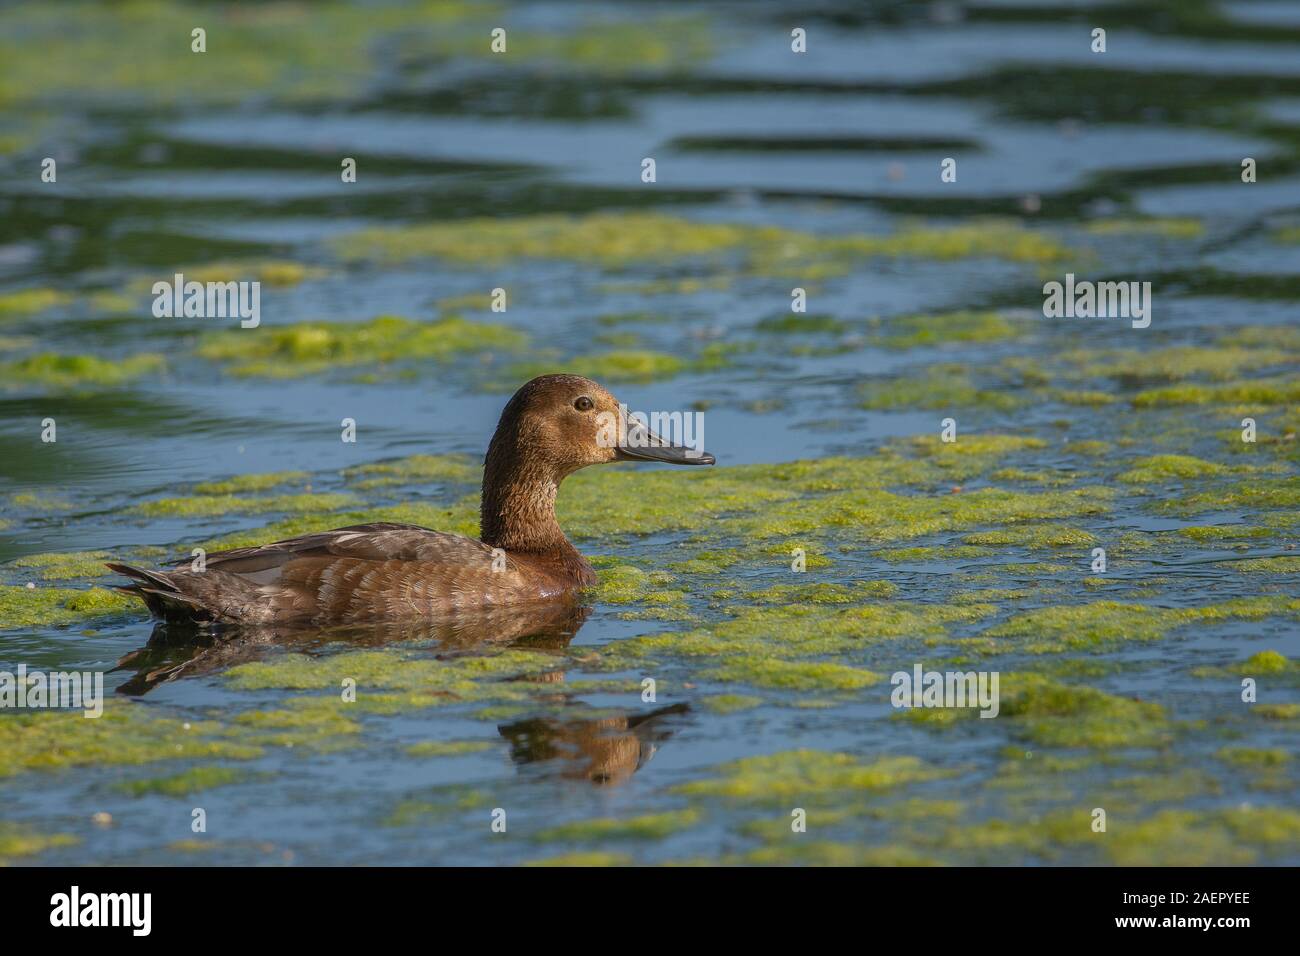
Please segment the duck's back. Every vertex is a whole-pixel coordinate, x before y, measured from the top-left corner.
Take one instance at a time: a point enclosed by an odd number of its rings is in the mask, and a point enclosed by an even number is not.
[[[128,589],[142,597],[156,615],[171,620],[241,624],[356,623],[417,617],[438,617],[472,609],[515,603],[550,600],[590,583],[590,573],[541,556],[509,554],[469,538],[405,524],[371,523],[305,535],[257,547],[234,549],[206,555],[206,567],[196,571],[188,560],[167,571],[147,571],[123,565],[110,566],[140,582]]]

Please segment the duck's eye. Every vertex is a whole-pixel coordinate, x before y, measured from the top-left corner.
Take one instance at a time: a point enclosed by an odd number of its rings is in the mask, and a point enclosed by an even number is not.
[[[582,396],[575,400],[574,407],[581,412],[585,412],[591,410],[594,406],[594,402],[588,396]]]

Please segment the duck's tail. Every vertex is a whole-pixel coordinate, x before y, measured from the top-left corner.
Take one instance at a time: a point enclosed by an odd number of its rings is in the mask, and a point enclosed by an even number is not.
[[[140,597],[154,617],[168,622],[201,625],[211,624],[225,619],[220,606],[213,602],[214,591],[213,583],[204,579],[208,574],[219,575],[224,578],[235,577],[221,572],[211,571],[201,574],[191,571],[156,571],[143,569],[120,563],[106,563],[107,568],[132,579],[137,583],[115,587],[118,591]]]

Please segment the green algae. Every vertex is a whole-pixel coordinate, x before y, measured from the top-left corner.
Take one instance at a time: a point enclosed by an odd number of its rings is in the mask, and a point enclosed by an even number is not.
[[[1264,835],[1275,819],[1274,814],[1261,811],[1227,811],[1211,815],[1182,810],[1165,810],[1121,829],[1116,829],[1103,846],[1112,862],[1122,866],[1151,865],[1171,866],[1240,865],[1254,862],[1258,854],[1253,848],[1241,845],[1243,836]]]
[[[1263,515],[1257,520],[1268,529],[1270,533],[1276,533],[1283,530],[1290,531],[1300,526],[1300,511],[1292,511],[1280,510],[1272,513]]]
[[[631,22],[612,20],[591,19],[574,29],[558,33],[511,30],[508,55],[547,67],[617,75],[661,71],[675,72],[699,65],[713,55],[714,45],[710,20],[699,16],[657,16],[643,21]],[[487,43],[480,43],[479,56],[487,56]]]
[[[771,226],[698,221],[651,212],[628,211],[572,216],[548,214],[507,219],[489,218],[420,225],[373,228],[344,236],[334,244],[343,258],[398,263],[431,256],[462,264],[496,263],[517,258],[570,260],[609,269],[687,260],[725,264],[739,257],[750,272],[765,275],[797,274],[802,278],[841,274],[859,260],[875,257],[921,257],[941,260],[986,257],[1029,263],[1064,261],[1075,254],[1044,235],[1005,221],[990,221],[947,228],[907,227],[891,235],[817,235]]]
[[[1001,468],[990,473],[989,479],[996,482],[1017,482],[1048,487],[1065,487],[1074,484],[1078,476],[1073,472],[1061,473],[1050,471],[1035,471],[1019,468]]]
[[[286,471],[282,472],[239,475],[219,481],[196,484],[193,489],[195,494],[224,496],[250,492],[264,491],[287,484],[304,484],[310,480],[310,473],[302,471]]]
[[[1033,549],[1087,547],[1096,543],[1098,539],[1090,531],[1054,524],[1029,523],[990,531],[974,532],[963,536],[962,540],[968,545],[1021,547]]]
[[[742,759],[726,763],[717,768],[717,776],[687,783],[673,788],[674,792],[694,797],[712,797],[745,802],[778,803],[792,799],[811,802],[824,802],[846,792],[881,792],[916,783],[949,776],[952,772],[930,766],[917,758],[908,756],[891,756],[865,760],[846,753],[801,749]]]
[[[1131,235],[1154,236],[1162,238],[1185,239],[1199,238],[1205,234],[1205,225],[1201,220],[1190,217],[1153,217],[1140,219],[1110,219],[1096,220],[1087,224],[1086,231],[1092,234],[1105,236],[1120,235]]]
[[[353,733],[357,728],[349,713],[400,713],[411,710],[468,703],[508,704],[529,700],[548,691],[545,683],[535,684],[517,679],[539,675],[555,668],[556,660],[552,655],[519,650],[499,650],[495,653],[438,660],[411,650],[392,649],[344,652],[317,658],[291,653],[273,660],[241,664],[225,672],[225,680],[231,687],[243,689],[331,690],[330,696],[290,699],[291,708],[274,714],[278,726],[294,727],[309,726],[323,720],[336,721],[338,733]],[[342,702],[338,690],[348,678],[356,683],[356,702]],[[268,719],[265,711],[244,716],[265,724]]]
[[[1109,694],[1091,687],[1062,684],[1036,675],[1004,675],[1001,684],[1000,714],[1012,722],[1016,734],[1043,746],[1098,748],[1144,747],[1161,746],[1170,740],[1170,730],[1164,708],[1157,704]]]
[[[68,580],[100,577],[109,573],[104,565],[104,561],[113,559],[109,552],[101,551],[66,553],[46,553],[26,556],[12,562],[11,567],[25,569],[36,569],[41,580]]]
[[[1021,601],[1033,596],[1038,591],[1025,588],[984,588],[975,590],[957,593],[951,596],[952,603],[956,605],[988,605],[1002,602]]]
[[[702,678],[722,682],[737,682],[756,687],[804,691],[813,690],[852,691],[873,685],[883,680],[883,676],[864,669],[828,662],[788,661],[750,657],[730,662],[702,674]]]
[[[1176,479],[1193,479],[1222,474],[1231,470],[1227,466],[1186,455],[1170,454],[1163,454],[1143,458],[1135,461],[1130,469],[1118,475],[1117,480],[1131,484],[1145,484]]]
[[[1229,563],[1235,570],[1248,573],[1293,574],[1300,573],[1300,556],[1280,556],[1276,557],[1252,559]]]
[[[270,96],[280,102],[309,102],[323,97],[350,100],[362,93],[354,78],[369,75],[376,64],[372,47],[389,33],[424,42],[441,56],[478,51],[481,56],[491,55],[485,37],[494,21],[491,7],[473,6],[454,0],[425,0],[409,4],[379,3],[359,8],[345,3],[325,2],[306,7],[280,2],[246,9],[234,4],[209,5],[136,0],[128,4],[68,3],[57,18],[41,7],[13,7],[0,12],[0,56],[8,70],[0,89],[0,99],[31,109],[71,102],[128,102],[156,108],[186,103],[234,106],[250,96]],[[212,52],[197,57],[191,50],[191,29],[205,24]]]
[[[9,496],[9,502],[13,507],[24,511],[35,512],[46,512],[67,510],[72,506],[65,501],[52,496],[30,492],[21,492]]]
[[[68,834],[44,834],[23,828],[16,824],[0,820],[0,867],[21,858],[35,856],[48,850],[76,845],[80,842],[75,836]]]
[[[559,842],[587,842],[605,840],[633,840],[640,841],[661,840],[673,834],[691,828],[703,818],[702,813],[694,808],[622,818],[595,818],[549,827],[533,834],[533,839],[540,843]]]
[[[564,360],[561,365],[564,372],[616,383],[645,383],[671,379],[687,371],[715,367],[715,363],[693,361],[674,355],[646,350],[621,350],[592,355],[577,356]],[[521,381],[554,371],[554,363],[534,362],[517,364],[509,369],[507,378],[512,382]]]
[[[1136,804],[1147,805],[1156,803],[1187,802],[1196,798],[1219,795],[1222,788],[1218,779],[1211,773],[1198,769],[1175,769],[1177,764],[1169,760],[1161,760],[1151,767],[1151,773],[1113,779],[1108,783],[1107,788],[1098,798],[1098,803],[1108,807],[1130,807]]]
[[[1161,501],[1154,507],[1161,513],[1192,514],[1208,511],[1226,511],[1240,509],[1266,509],[1295,508],[1300,506],[1300,483],[1292,477],[1282,478],[1256,478],[1249,480],[1237,480],[1220,483],[1209,489],[1186,492],[1178,498]]]
[[[1226,526],[1190,526],[1177,529],[1177,534],[1199,542],[1231,540],[1245,538],[1267,537],[1271,533],[1268,529],[1241,525],[1228,525]]]
[[[979,407],[1007,410],[1019,407],[1024,401],[1017,395],[1002,389],[983,389],[974,385],[965,366],[944,364],[926,367],[922,373],[883,380],[867,380],[858,387],[861,407],[870,410],[888,410],[908,408],[945,409]]]
[[[75,355],[44,352],[30,355],[17,360],[0,364],[0,379],[12,387],[26,386],[61,390],[124,385],[144,376],[160,372],[167,364],[162,354],[145,353],[109,360],[90,355]]]
[[[1300,720],[1300,703],[1295,704],[1258,704],[1251,708],[1255,714],[1266,719],[1287,721],[1292,720]]]
[[[889,327],[889,332],[877,338],[880,344],[892,349],[907,349],[956,343],[978,343],[997,342],[1020,337],[1022,329],[997,312],[957,311],[953,312],[921,315],[909,315],[882,320],[879,324]]]
[[[64,292],[49,288],[29,288],[0,294],[0,322],[19,317],[29,317],[70,302],[72,297]]]
[[[1246,676],[1256,677],[1260,675],[1287,675],[1300,673],[1300,667],[1279,652],[1272,650],[1263,650],[1240,662],[1225,667],[1213,666],[1199,667],[1192,669],[1191,674],[1196,677],[1205,678],[1216,678]]]
[[[213,262],[197,266],[179,267],[175,270],[185,276],[186,282],[195,281],[202,283],[217,282],[256,281],[271,287],[292,287],[312,278],[317,278],[325,274],[325,270],[289,260],[246,260]]]
[[[695,552],[688,560],[673,562],[667,565],[670,570],[684,574],[714,574],[719,573],[745,560],[745,553],[739,549],[729,549],[723,550],[711,549]],[[817,556],[808,556],[808,567],[814,567],[813,559]],[[828,566],[830,561],[823,558],[817,566]]]
[[[820,582],[774,585],[768,588],[747,592],[746,599],[755,604],[846,604],[857,603],[868,598],[887,598],[898,594],[899,587],[890,581],[857,581],[847,584]]]
[[[31,770],[52,770],[80,766],[111,765],[139,765],[174,759],[251,759],[262,755],[262,748],[244,741],[222,738],[220,726],[209,722],[185,723],[178,719],[155,716],[141,708],[106,700],[102,716],[89,720],[79,711],[54,710],[16,713],[0,721],[0,778]]]
[[[126,781],[116,785],[116,789],[133,796],[158,795],[180,797],[250,779],[249,773],[240,769],[220,766],[198,766],[173,775]]]
[[[1040,674],[1002,674],[999,685],[1000,703],[999,719],[1005,719],[1016,737],[1049,747],[1103,749],[1127,747],[1160,747],[1171,741],[1171,727],[1161,705],[1110,694],[1091,687],[1061,683]],[[979,719],[977,710],[956,708],[909,708],[898,713],[898,718],[934,727],[944,727]]]
[[[1111,442],[1096,440],[1075,440],[1065,443],[1062,450],[1067,454],[1091,457],[1101,457],[1109,455],[1112,451],[1114,446]]]
[[[807,660],[859,650],[867,643],[895,638],[938,638],[946,635],[949,624],[976,622],[998,611],[990,604],[953,606],[894,603],[851,606],[791,604],[773,607],[741,607],[731,617],[691,631],[647,635],[611,643],[601,650],[601,664],[608,669],[618,669],[665,658],[715,658],[723,676],[730,680],[766,682],[766,686],[788,686],[791,682],[809,688],[876,684],[880,676],[851,667],[827,667],[826,662]],[[812,666],[798,669],[780,667],[781,662],[802,660]]]
[[[1145,390],[1133,396],[1130,402],[1138,408],[1190,405],[1274,406],[1300,402],[1300,380],[1279,378],[1263,380],[1233,382],[1211,385],[1185,384]]]
[[[702,705],[714,713],[727,714],[742,712],[761,706],[763,702],[762,698],[749,695],[733,694],[719,694],[706,697],[701,701]]]
[[[232,514],[256,514],[276,512],[304,514],[336,511],[356,503],[356,498],[349,494],[337,493],[307,493],[285,494],[262,497],[245,497],[235,494],[218,494],[214,493],[159,499],[142,503],[131,508],[134,513],[150,517],[208,517]]]
[[[343,703],[340,698],[308,697],[292,697],[284,700],[284,707],[261,710],[246,711],[237,715],[234,720],[238,732],[243,739],[261,746],[294,747],[306,745],[315,749],[330,750],[342,748],[344,739],[360,733],[361,725],[343,710],[363,712],[366,707]]]
[[[1229,830],[1240,840],[1254,844],[1277,844],[1293,846],[1300,842],[1300,812],[1286,808],[1274,807],[1257,807],[1243,806],[1222,811],[1221,818]]]
[[[997,652],[1013,649],[1004,642],[1014,642],[1014,649],[1031,654],[1056,653],[1064,651],[1107,649],[1128,642],[1158,640],[1175,628],[1193,623],[1232,619],[1255,620],[1275,614],[1295,614],[1300,611],[1300,601],[1278,596],[1231,600],[1197,608],[1172,609],[1109,601],[1098,601],[1085,604],[1053,606],[1022,612],[985,630],[979,637],[963,642],[978,651]]]
[[[468,811],[482,808],[490,797],[481,791],[464,785],[449,785],[435,788],[433,792],[435,799],[406,799],[399,802],[382,822],[384,826],[402,827],[425,824],[461,815]]]
[[[1241,666],[1242,672],[1259,673],[1278,673],[1288,669],[1290,663],[1285,656],[1275,651],[1268,650],[1257,653],[1246,660]]]
[[[345,469],[343,473],[350,485],[360,490],[366,490],[383,487],[436,482],[478,485],[482,477],[482,465],[469,456],[456,454],[438,455],[418,454],[394,460],[370,463]]]
[[[981,862],[1003,856],[1009,850],[1020,850],[1050,860],[1058,856],[1062,848],[1079,844],[1088,839],[1088,816],[1082,813],[1057,812],[1031,820],[990,819],[964,826],[949,826],[937,831],[917,834],[915,840],[921,844],[964,857],[973,857]]]
[[[202,338],[196,352],[203,358],[228,364],[231,374],[250,377],[291,378],[321,373],[332,369],[423,360],[444,361],[473,352],[518,351],[528,342],[525,334],[505,325],[472,322],[456,316],[421,322],[396,316],[381,316],[365,322],[308,322],[265,329],[254,335],[243,329],[209,333]]]
[[[922,562],[946,560],[964,560],[989,556],[997,553],[994,549],[970,545],[957,545],[938,547],[916,547],[875,551],[876,556],[891,563],[912,562]]]
[[[849,326],[844,322],[829,315],[788,313],[761,319],[754,327],[758,332],[783,335],[804,335],[839,334],[848,330]]]
[[[600,282],[597,287],[601,292],[612,294],[625,294],[643,296],[681,295],[693,295],[707,291],[724,291],[732,288],[739,276],[722,272],[706,276],[668,276],[645,280],[617,280]],[[627,321],[657,321],[653,313],[642,311],[613,315],[610,324],[618,324],[625,316]],[[661,315],[662,321],[674,321],[669,316]]]
[[[644,601],[678,604],[685,598],[681,591],[664,590],[666,586],[674,582],[674,575],[664,572],[647,572],[632,565],[617,565],[601,569],[599,576],[599,583],[585,592],[593,599],[606,603],[623,604]]]
[[[138,600],[130,596],[102,588],[77,589],[38,587],[33,588],[11,585],[0,585],[0,628],[63,626],[135,611],[140,607]]]
[[[1128,388],[1172,383],[1194,378],[1206,378],[1215,382],[1226,382],[1241,374],[1294,361],[1296,355],[1292,349],[1278,347],[1275,341],[1256,341],[1243,335],[1231,341],[1209,346],[1180,345],[1149,349],[1075,350],[1063,354],[1062,360],[1084,378],[1108,378]]]
[[[985,564],[980,567],[985,570],[999,574],[1007,574],[1015,576],[1021,579],[1065,574],[1072,569],[1068,566],[1056,563],[1042,562],[1017,562],[1001,564]]]
[[[1112,811],[1106,832],[1092,832],[1090,814],[1085,810],[1055,812],[1028,819],[995,819],[934,833],[918,832],[912,835],[917,842],[966,857],[993,862],[1008,850],[1019,850],[1052,862],[1068,851],[1087,854],[1088,858],[1123,866],[1177,866],[1242,865],[1255,862],[1261,853],[1272,854],[1291,848],[1300,836],[1300,814],[1280,807],[1245,807],[1207,811],[1165,809],[1139,820]]]
[[[1235,747],[1223,747],[1215,753],[1216,758],[1232,765],[1247,768],[1266,768],[1282,766],[1288,763],[1293,757],[1290,753],[1279,748]]]
[[[1102,487],[1035,493],[983,487],[974,491],[944,496],[903,495],[880,491],[864,491],[824,497],[808,502],[803,521],[798,519],[792,509],[780,504],[769,509],[769,515],[750,523],[736,522],[761,537],[784,533],[805,533],[812,530],[807,519],[819,520],[823,529],[852,529],[852,536],[880,545],[943,532],[957,532],[993,524],[1104,513],[1110,506],[1111,493]]]

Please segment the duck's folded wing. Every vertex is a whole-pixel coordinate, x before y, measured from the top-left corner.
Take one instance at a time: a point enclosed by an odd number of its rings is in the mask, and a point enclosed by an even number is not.
[[[476,540],[408,524],[378,522],[351,526],[299,536],[259,546],[226,550],[208,554],[205,559],[207,567],[250,577],[262,572],[281,567],[295,559],[313,557],[352,558],[367,561],[427,562],[472,567],[481,565],[484,571],[491,571],[494,553],[490,547]],[[191,565],[191,559],[177,563],[177,568]]]
[[[158,616],[170,619],[271,624],[306,622],[350,623],[434,616],[513,602],[530,595],[528,582],[512,559],[478,541],[411,525],[375,522],[311,534],[256,547],[226,550],[206,555],[202,569],[185,560],[169,571],[153,572],[115,564],[110,567],[141,582],[128,589],[140,595]]]

